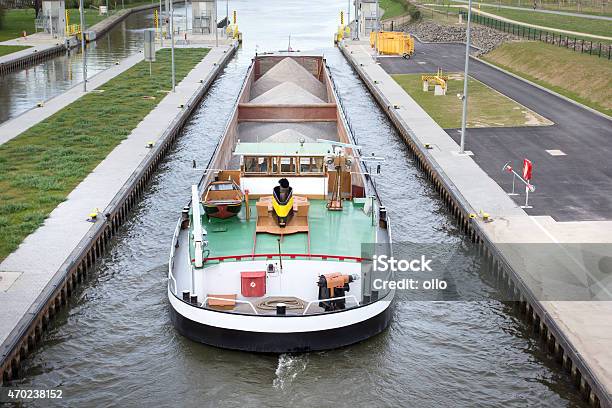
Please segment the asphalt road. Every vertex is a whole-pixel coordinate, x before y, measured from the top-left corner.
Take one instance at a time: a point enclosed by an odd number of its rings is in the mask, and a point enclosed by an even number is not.
[[[531,215],[549,215],[558,221],[612,220],[612,121],[586,110],[473,59],[470,59],[470,75],[552,121],[555,125],[540,127],[487,128],[468,129],[466,136],[466,150],[471,150],[477,163],[508,192],[511,188],[512,178],[508,173],[502,173],[503,164],[509,161],[520,171],[523,158],[528,158],[534,163],[532,183],[536,186],[536,192],[530,195],[530,203],[534,208],[525,210]],[[439,67],[448,72],[464,72],[465,45],[458,44],[432,44],[416,43],[416,55],[410,61],[399,57],[379,58],[382,67],[390,74],[433,72]],[[450,136],[458,142],[460,135],[458,129],[446,129]],[[517,203],[525,203],[524,190],[521,188],[521,195],[514,198]],[[551,156],[546,150],[560,150],[564,155]]]

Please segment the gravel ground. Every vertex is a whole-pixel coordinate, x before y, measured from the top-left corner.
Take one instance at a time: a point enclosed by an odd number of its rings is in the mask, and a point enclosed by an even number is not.
[[[418,37],[420,40],[428,42],[465,42],[466,38],[465,29],[465,25],[453,24],[445,25],[430,21],[422,21],[417,23],[407,25],[404,30]],[[481,50],[474,53],[477,55],[484,54],[492,50],[504,42],[518,40],[518,37],[482,26],[477,25],[473,25],[471,30],[472,44],[477,47]]]

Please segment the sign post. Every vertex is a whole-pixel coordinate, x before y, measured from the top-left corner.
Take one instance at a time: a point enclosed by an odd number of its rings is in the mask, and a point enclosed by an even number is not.
[[[525,201],[525,205],[520,206],[520,208],[534,208],[530,206],[528,201],[530,191],[532,194],[535,190],[535,186],[531,182],[533,165],[531,161],[527,159],[524,159],[523,166],[523,174],[518,174],[513,168],[510,162],[505,163],[502,169],[503,172],[513,173],[513,179],[512,192],[507,195],[511,196],[514,195],[519,195],[515,191],[515,181],[518,177],[518,179],[525,184],[526,197]]]
[[[510,162],[507,162],[502,169],[502,171],[506,171],[510,173],[512,173],[513,177],[512,182],[512,189],[511,193],[509,193],[506,195],[513,196],[517,195],[519,194],[515,192],[515,188],[516,174],[513,170],[512,166],[511,166]]]
[[[529,192],[534,191],[534,187],[529,183],[532,177],[532,173],[533,165],[531,161],[525,158],[523,162],[523,178],[526,182],[525,193],[526,191],[526,196],[525,205],[520,208],[533,208],[528,204]]]

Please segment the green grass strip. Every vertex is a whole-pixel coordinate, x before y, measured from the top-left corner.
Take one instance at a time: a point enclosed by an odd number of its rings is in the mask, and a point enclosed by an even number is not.
[[[539,42],[530,41],[506,43],[481,57],[486,61],[542,86],[601,112],[612,117],[612,66],[609,60],[575,52],[559,47]]]
[[[141,62],[100,87],[105,92],[91,92],[8,142],[0,146],[0,261],[15,250],[25,237],[37,229],[49,214],[121,141],[125,139],[145,116],[155,108],[171,87],[170,50],[164,49],[157,52],[157,61],[153,63],[153,76],[149,78],[149,62]],[[207,48],[176,49],[176,78],[179,82],[209,52]],[[87,214],[74,214],[85,218]]]
[[[0,45],[0,56],[8,55],[9,54],[29,48],[31,48],[29,46],[25,46],[7,45]]]

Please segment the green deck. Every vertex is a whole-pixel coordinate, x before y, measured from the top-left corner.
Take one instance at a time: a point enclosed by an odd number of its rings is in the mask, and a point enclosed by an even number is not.
[[[309,200],[310,254],[316,254],[350,256],[361,257],[361,243],[375,243],[376,228],[372,224],[372,218],[363,212],[362,207],[350,201],[343,201],[344,211],[327,211],[325,200]],[[210,251],[210,257],[217,257],[233,255],[249,255],[253,253],[254,237],[256,222],[256,200],[250,200],[251,214],[250,222],[246,220],[244,207],[238,216],[223,220],[212,218],[203,225],[207,231],[208,247]],[[283,254],[308,254],[308,233],[297,233],[283,236],[281,243]],[[259,254],[278,253],[278,235],[263,233],[257,233],[255,253]]]

